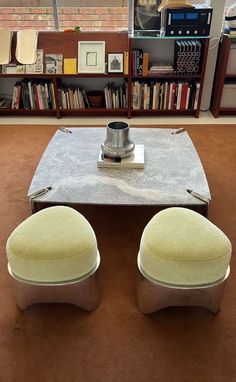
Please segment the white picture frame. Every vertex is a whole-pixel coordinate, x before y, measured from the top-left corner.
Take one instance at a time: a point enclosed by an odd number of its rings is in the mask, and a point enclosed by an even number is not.
[[[79,41],[78,44],[78,73],[105,73],[105,41]]]

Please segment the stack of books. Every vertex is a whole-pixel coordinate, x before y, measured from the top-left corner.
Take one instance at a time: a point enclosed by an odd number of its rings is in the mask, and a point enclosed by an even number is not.
[[[236,36],[236,29],[234,28],[230,28],[229,26],[225,26],[224,30],[224,34],[231,36]]]
[[[236,36],[236,29],[230,29],[229,31],[229,35],[232,36]]]
[[[145,164],[144,149],[144,145],[140,144],[141,145],[135,145],[135,146],[134,150],[130,156],[125,158],[117,157],[114,158],[106,156],[102,153],[101,149],[99,155],[97,162],[97,166],[100,168],[126,168],[143,169]]]
[[[174,70],[174,69],[173,65],[169,62],[158,62],[153,64],[152,64],[149,70],[148,69],[148,74],[149,76],[153,76],[161,74],[173,74]]]

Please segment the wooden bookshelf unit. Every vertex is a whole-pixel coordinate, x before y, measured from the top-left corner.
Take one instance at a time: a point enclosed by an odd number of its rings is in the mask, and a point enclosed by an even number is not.
[[[129,118],[139,115],[148,116],[157,115],[192,115],[199,118],[199,114],[204,78],[207,54],[209,43],[209,38],[198,38],[202,45],[201,65],[198,73],[193,75],[161,74],[152,76],[148,75],[136,76],[133,72],[133,63],[132,50],[138,47],[143,47],[143,51],[147,48],[151,59],[155,61],[155,54],[159,60],[169,54],[174,64],[174,40],[183,40],[179,38],[164,38],[146,39],[130,38],[127,31],[125,32],[39,32],[37,49],[43,49],[44,59],[44,69],[45,67],[45,54],[62,54],[63,58],[78,58],[78,41],[105,41],[105,60],[107,63],[107,56],[109,52],[125,53],[128,58],[128,73],[107,73],[107,67],[104,73],[51,74],[47,73],[35,73],[31,74],[21,73],[0,73],[0,101],[6,92],[6,88],[9,99],[13,97],[13,89],[16,84],[24,80],[26,87],[31,86],[44,86],[43,92],[51,92],[51,96],[52,100],[42,109],[38,107],[34,107],[20,103],[17,108],[5,107],[0,107],[0,115],[47,116],[54,116],[58,118],[65,116],[125,116]],[[147,109],[142,108],[138,109],[133,109],[133,85],[134,81],[141,81],[149,85],[150,81],[171,83],[174,82],[178,84],[184,82],[196,81],[199,85],[197,102],[194,107],[181,109],[167,109],[169,108],[155,110],[151,108]],[[120,90],[117,92],[124,92],[124,102],[122,107],[112,104],[112,107],[107,107],[106,103],[98,107],[76,107],[76,104],[71,107],[62,107],[61,94],[64,88],[69,88],[73,89],[81,87],[87,92],[96,91],[104,92],[105,86],[110,86]],[[12,64],[18,64],[15,58],[16,42],[16,32],[14,32],[12,43]],[[119,93],[118,97],[123,100],[123,96]],[[122,105],[120,100],[117,105]]]
[[[175,58],[175,50],[174,45],[176,41],[199,41],[201,45],[201,51],[199,61],[199,70],[194,74],[178,74],[174,71],[169,73],[159,73],[152,74],[150,70],[143,75],[134,74],[132,70],[132,56],[131,58],[130,77],[131,85],[136,82],[140,83],[142,89],[146,83],[157,84],[158,88],[163,87],[159,91],[160,99],[163,93],[167,92],[167,97],[166,104],[164,104],[164,100],[157,101],[154,108],[155,101],[151,102],[148,107],[144,107],[138,108],[131,104],[131,115],[157,115],[194,115],[197,119],[199,116],[201,99],[205,73],[206,61],[209,44],[209,38],[187,38],[189,39],[176,37],[168,38],[155,38],[143,37],[141,38],[133,38],[130,42],[130,47],[131,51],[140,49],[144,52],[147,52],[151,64],[152,64],[158,61],[163,62],[168,62],[174,64]],[[180,98],[182,95],[182,84],[186,84],[189,88],[191,83],[197,84],[198,90],[194,96],[196,96],[196,103],[190,107],[186,105],[180,105],[181,97],[178,106],[177,101],[180,88]],[[169,89],[174,83],[174,99],[171,105],[167,106],[170,96],[171,90]],[[189,52],[189,57],[192,55]],[[187,56],[187,49],[185,55]],[[185,58],[186,62],[188,58]]]
[[[215,119],[221,115],[236,115],[236,64],[234,70],[228,67],[231,50],[234,46],[236,48],[236,36],[232,37],[233,36],[224,35],[219,47],[217,62],[214,81],[214,85],[212,94],[211,105],[211,111]],[[232,57],[231,60],[235,62],[236,57]]]

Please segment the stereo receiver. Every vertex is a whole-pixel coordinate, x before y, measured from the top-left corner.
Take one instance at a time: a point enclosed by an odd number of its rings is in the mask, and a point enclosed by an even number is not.
[[[162,30],[166,36],[208,36],[210,33],[210,29],[213,9],[209,6],[201,4],[196,6],[193,8],[185,8],[167,9],[162,12]]]

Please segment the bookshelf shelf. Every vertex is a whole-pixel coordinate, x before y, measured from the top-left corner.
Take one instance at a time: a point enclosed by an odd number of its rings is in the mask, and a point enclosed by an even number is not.
[[[105,115],[106,112],[106,115],[123,115],[123,116],[127,115],[127,109],[107,109],[103,107],[100,108],[96,108],[82,109],[69,109],[71,110],[64,109],[60,109],[59,111],[61,115],[61,116],[76,115]]]
[[[0,73],[0,77],[4,78],[13,77],[35,78],[51,79],[56,78],[66,77],[85,78],[127,78],[130,76],[123,74],[119,74],[115,73],[111,74],[107,73],[106,74],[94,73],[88,73],[84,74],[80,73],[76,74],[63,74],[65,73],[59,74],[49,74],[45,73],[33,74],[23,73],[25,74],[19,73],[13,73],[5,74]]]
[[[164,79],[177,79],[181,80],[192,79],[201,79],[201,75],[198,74],[194,75],[187,75],[183,76],[175,74],[159,74],[157,75],[138,76],[132,76],[132,79],[138,80],[141,79],[159,79],[157,78]]]
[[[65,116],[125,116],[129,118],[139,115],[191,115],[198,117],[199,113],[209,40],[208,38],[181,38],[181,40],[200,40],[202,45],[201,66],[198,73],[189,75],[181,75],[172,73],[137,76],[133,74],[132,50],[140,45],[149,46],[150,59],[155,60],[156,49],[154,44],[161,44],[158,50],[165,60],[167,56],[174,63],[174,41],[180,39],[176,37],[164,37],[153,38],[145,37],[130,38],[127,32],[73,32],[69,34],[62,32],[39,32],[38,39],[38,49],[43,49],[45,69],[45,55],[52,54],[62,54],[64,58],[78,58],[78,41],[105,41],[105,56],[106,62],[108,53],[123,53],[128,59],[128,66],[123,73],[80,73],[74,74],[56,73],[52,74],[46,73],[0,73],[0,99],[2,94],[8,94],[9,99],[13,97],[13,89],[21,81],[25,82],[27,88],[32,86],[31,95],[31,104],[22,107],[22,100],[14,109],[0,107],[0,115],[51,116],[58,118]],[[199,84],[198,89],[198,100],[194,107],[179,110],[173,108],[164,110],[144,109],[133,109],[133,85],[134,81],[145,81],[148,85],[152,81],[183,83],[181,82],[194,81]],[[78,92],[82,89],[87,93],[94,91],[103,92],[107,107],[88,107],[87,103],[83,109],[68,99],[71,88],[74,92]],[[50,102],[43,109],[39,106],[35,107],[32,101],[32,97],[36,98],[34,84],[41,85],[52,88]],[[12,64],[18,64],[15,58],[16,36],[14,32],[12,46]],[[105,89],[111,89],[112,94],[116,93],[119,100],[117,105],[113,95],[105,96]],[[63,107],[62,97],[67,97],[68,107]],[[111,100],[107,101],[107,97],[111,97]]]
[[[31,78],[48,79],[52,79],[56,77],[56,76],[52,74],[42,73],[35,74],[21,73],[10,73],[8,74],[4,73],[0,73],[0,78],[19,78],[23,79],[24,78]]]
[[[112,73],[114,74],[108,73],[104,74],[96,73],[80,73],[76,74],[58,74],[54,75],[54,77],[59,78],[70,78],[68,77],[77,78],[106,78],[104,79],[111,78],[124,78],[128,79],[128,75],[122,74]]]
[[[56,109],[52,110],[40,110],[22,109],[14,109],[4,108],[0,108],[0,115],[10,115],[8,114],[15,115],[26,115],[24,116],[30,115],[28,116],[37,115],[40,111],[40,115],[47,116],[55,116],[56,114]]]
[[[145,115],[150,115],[150,111],[152,115],[173,115],[173,111],[176,115],[195,115],[195,110],[151,110],[153,111],[147,110],[132,110],[132,115],[137,116]]]
[[[151,35],[152,32],[146,32],[146,35],[144,32],[140,32],[144,34],[142,35],[138,34],[141,33],[137,31],[134,33],[135,32],[130,32],[129,35],[129,37],[135,40],[164,40],[176,40],[181,38],[181,40],[187,40],[191,39],[195,40],[199,39],[199,36],[173,36],[155,35]],[[201,39],[208,39],[208,36],[201,36]]]

